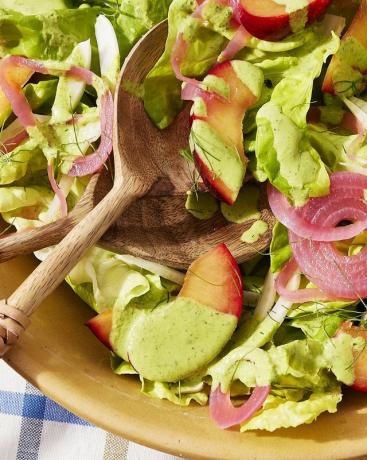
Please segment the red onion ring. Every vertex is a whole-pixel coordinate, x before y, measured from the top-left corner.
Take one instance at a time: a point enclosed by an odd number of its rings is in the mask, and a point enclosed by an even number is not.
[[[48,174],[48,178],[53,191],[58,198],[60,203],[61,216],[63,217],[67,216],[68,211],[66,198],[63,192],[58,185],[55,179],[54,174],[54,169],[52,164],[48,164],[47,170]]]
[[[239,26],[233,37],[229,42],[226,47],[222,52],[220,56],[220,60],[223,61],[231,60],[239,51],[245,47],[248,42],[252,37],[252,36],[243,26]]]
[[[291,231],[299,237],[308,238],[316,241],[333,242],[353,238],[367,228],[367,205],[364,200],[363,192],[367,187],[367,176],[360,174],[345,172],[333,173],[330,179],[330,193],[327,197],[311,198],[302,208],[295,208],[288,202],[287,198],[270,184],[268,186],[268,194],[269,204],[273,213],[277,219]],[[314,216],[317,211],[317,216],[321,215],[324,219],[331,214],[340,220],[327,226],[324,220],[311,220]],[[351,220],[356,222],[343,227],[334,227],[342,220]]]
[[[182,32],[177,35],[176,41],[173,47],[171,54],[171,65],[177,79],[181,81],[185,82],[194,86],[198,86],[202,83],[195,79],[184,76],[181,71],[181,65],[186,55],[188,46],[187,42],[184,40]]]
[[[299,271],[298,265],[294,258],[291,258],[282,269],[278,275],[275,281],[275,288],[279,295],[288,301],[295,303],[301,303],[319,301],[323,301],[332,300],[333,298],[319,289],[315,288],[310,288],[293,290],[287,289],[287,285],[289,281],[295,272]]]
[[[348,299],[352,300],[367,297],[367,279],[366,275],[367,263],[367,249],[365,248],[355,256],[346,256],[340,253],[333,244],[325,241],[317,241],[300,237],[294,233],[293,229],[289,229],[289,238],[294,258],[300,269],[308,279],[325,293],[331,297],[339,299]],[[332,188],[329,197],[315,199],[313,205],[305,208],[301,217],[307,220],[311,225],[318,226],[324,230],[328,228],[332,230],[342,220],[357,220],[356,224],[363,222],[367,219],[367,206],[363,198],[363,192],[367,187],[367,177],[360,174],[345,172],[341,172],[331,175]],[[346,229],[352,225],[345,227],[339,227],[336,229]]]
[[[100,170],[103,165],[112,151],[113,143],[112,139],[113,125],[113,100],[111,91],[106,91],[101,98],[101,140],[97,150],[92,154],[76,159],[68,173],[69,176],[84,176],[92,174]]]
[[[262,406],[270,392],[271,386],[255,387],[249,399],[240,407],[234,407],[231,402],[229,390],[227,393],[222,393],[219,385],[215,390],[211,390],[209,405],[209,409],[211,417],[220,428],[225,429],[242,423],[251,418]]]

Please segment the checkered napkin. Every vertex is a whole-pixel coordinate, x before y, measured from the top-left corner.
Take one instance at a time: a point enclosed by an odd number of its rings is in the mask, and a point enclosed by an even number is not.
[[[46,397],[21,377],[0,359],[0,436],[1,460],[174,460],[178,458],[155,451],[125,440],[95,427],[64,409],[54,402]]]

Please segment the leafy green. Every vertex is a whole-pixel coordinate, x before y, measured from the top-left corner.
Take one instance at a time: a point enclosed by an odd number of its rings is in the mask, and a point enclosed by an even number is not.
[[[63,9],[43,14],[37,14],[25,16],[18,12],[7,10],[0,10],[0,57],[9,54],[14,54],[23,55],[30,58],[63,60],[69,55],[76,44],[91,38],[94,58],[94,67],[96,70],[98,59],[94,34],[94,25],[100,10],[93,8],[80,8],[78,9]]]
[[[306,118],[309,108],[315,79],[320,75],[323,64],[327,57],[336,52],[339,46],[339,39],[333,33],[329,38],[319,39],[318,43],[308,54],[299,56],[296,64],[283,73],[283,77],[274,89],[270,101],[261,107],[257,114],[257,129],[256,146],[257,168],[263,171],[270,181],[274,185],[297,204],[302,204],[307,198],[326,194],[329,189],[329,177],[326,169],[318,153],[312,145],[306,134],[307,123]]]
[[[132,269],[118,258],[117,254],[95,247],[90,249],[69,274],[67,279],[72,287],[87,284],[92,285],[97,312],[101,312],[109,308],[122,308],[128,304],[134,297],[140,296],[148,292],[150,288],[148,279],[140,273]]]
[[[305,424],[313,422],[322,412],[334,413],[337,409],[337,404],[342,400],[342,395],[339,386],[336,385],[324,392],[314,392],[308,395],[307,399],[296,401],[290,400],[286,397],[282,397],[269,395],[263,406],[262,410],[247,422],[241,425],[241,432],[258,429],[273,431],[279,428],[284,428],[295,427],[305,423]]]
[[[85,2],[82,0],[75,0],[75,4],[83,4],[87,3],[99,11],[111,20],[116,32],[119,44],[121,58],[124,59],[138,39],[155,25],[167,17],[168,9],[173,0],[88,0]]]

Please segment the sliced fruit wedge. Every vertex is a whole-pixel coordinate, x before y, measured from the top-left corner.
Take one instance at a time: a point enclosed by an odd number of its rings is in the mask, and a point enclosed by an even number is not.
[[[273,40],[278,40],[293,32],[301,30],[308,24],[316,20],[325,10],[331,2],[331,0],[306,0],[301,3],[304,7],[300,9],[300,3],[294,2],[299,4],[294,6],[294,10],[289,11],[284,4],[271,0],[240,0],[236,12],[236,16],[249,33],[260,39]]]
[[[202,87],[206,89],[195,97],[191,115],[191,122],[190,145],[197,167],[205,183],[218,198],[229,204],[234,204],[245,177],[247,160],[244,152],[242,123],[247,110],[253,106],[260,96],[263,84],[263,75],[260,69],[244,61],[229,61],[217,65],[209,71],[202,83]]]
[[[343,97],[347,97],[361,93],[366,87],[366,82],[365,75],[367,71],[367,0],[362,0],[355,16],[350,26],[342,38],[340,47],[338,51],[333,57],[328,67],[323,83],[322,90],[332,94],[337,94]]]
[[[14,65],[8,66],[7,73],[7,79],[11,82],[13,82],[15,87],[23,87],[32,76],[34,72],[28,68],[21,66]],[[11,104],[1,89],[0,90],[0,124],[2,126],[12,112]]]
[[[104,312],[94,317],[85,323],[86,325],[101,342],[108,348],[112,350],[112,346],[110,340],[110,335],[112,328],[112,309],[109,309]]]
[[[243,291],[241,274],[238,266],[235,260],[225,244],[221,243],[194,261],[189,268],[185,277],[184,283],[178,296],[191,298],[204,305],[221,312],[231,314],[240,317],[243,305]]]
[[[355,359],[353,364],[354,368],[355,379],[351,387],[356,390],[362,392],[367,392],[367,347],[364,347],[361,352],[357,351],[353,353]],[[337,333],[345,333],[355,338],[359,337],[365,340],[367,345],[367,329],[361,328],[363,327],[353,326],[351,322],[344,322],[341,326]]]

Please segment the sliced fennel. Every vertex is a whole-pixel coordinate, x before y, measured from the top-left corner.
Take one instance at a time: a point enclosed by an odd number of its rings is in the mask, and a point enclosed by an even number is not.
[[[52,109],[52,114],[51,123],[61,123],[69,120],[72,116],[74,110],[79,103],[84,93],[86,84],[82,81],[62,76],[59,80],[54,103]],[[80,66],[89,69],[91,65],[91,47],[90,40],[85,41],[77,44],[66,61],[68,63],[76,66]]]
[[[95,34],[97,42],[100,64],[101,76],[106,79],[109,87],[112,92],[114,92],[116,86],[120,68],[120,56],[118,43],[115,31],[110,21],[103,15],[99,15],[96,21],[95,28]]]

